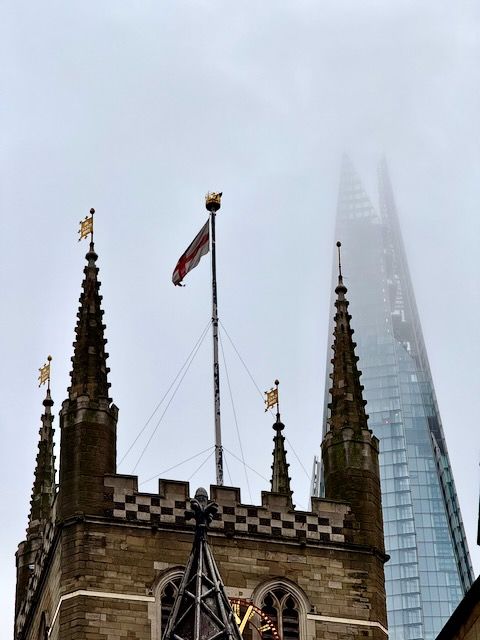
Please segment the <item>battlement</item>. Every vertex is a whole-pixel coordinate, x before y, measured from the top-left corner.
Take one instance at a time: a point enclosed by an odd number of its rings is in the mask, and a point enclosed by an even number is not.
[[[222,534],[228,537],[247,537],[280,539],[290,542],[314,544],[333,543],[353,543],[357,524],[349,505],[317,498],[312,499],[312,511],[308,512],[290,509],[287,496],[262,491],[262,505],[242,504],[240,488],[211,485],[209,497],[218,504],[218,512],[210,526],[211,535]],[[122,475],[110,475],[105,477],[105,516],[134,524],[146,524],[157,527],[192,530],[194,525],[185,519],[185,510],[189,508],[190,489],[188,482],[160,479],[158,494],[138,492],[138,477]]]

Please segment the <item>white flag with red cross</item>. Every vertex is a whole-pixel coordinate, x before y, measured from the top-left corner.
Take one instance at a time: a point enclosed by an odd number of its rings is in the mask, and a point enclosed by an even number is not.
[[[172,281],[175,286],[180,285],[187,273],[197,266],[202,256],[206,255],[209,251],[209,240],[210,236],[209,225],[209,219],[205,224],[189,246],[179,259],[172,275]]]

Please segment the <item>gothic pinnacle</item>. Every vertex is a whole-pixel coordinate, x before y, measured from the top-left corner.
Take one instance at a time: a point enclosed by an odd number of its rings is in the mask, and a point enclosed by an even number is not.
[[[292,491],[290,487],[289,466],[286,459],[285,438],[282,433],[285,426],[281,421],[278,398],[278,389],[279,381],[275,380],[276,388],[270,392],[267,392],[267,405],[268,403],[268,394],[271,394],[270,402],[275,402],[277,406],[276,421],[272,427],[275,431],[273,457],[271,485],[271,492],[288,496],[290,505],[293,509],[292,496]]]
[[[71,384],[69,388],[69,398],[73,399],[82,395],[87,395],[91,399],[108,398],[110,384],[106,381],[109,368],[105,365],[109,354],[105,352],[106,339],[104,337],[103,311],[101,307],[102,296],[99,294],[100,284],[98,280],[98,269],[96,262],[98,258],[92,237],[86,257],[87,263],[84,269],[85,276],[82,285],[83,290],[80,296],[77,325],[75,329],[76,339],[74,343],[74,354],[72,358]]]
[[[27,533],[27,537],[34,537],[41,534],[46,523],[51,518],[51,510],[55,494],[55,468],[54,445],[53,439],[54,431],[52,427],[53,419],[51,408],[54,404],[50,392],[51,388],[47,387],[46,396],[43,401],[44,411],[41,417],[41,426],[39,432],[39,439],[34,480],[32,491],[31,503]]]
[[[363,387],[360,382],[361,371],[357,369],[358,358],[355,354],[356,343],[352,340],[353,330],[350,325],[351,316],[348,312],[349,303],[346,297],[347,289],[343,282],[340,251],[341,243],[337,241],[339,270],[338,281],[335,291],[337,298],[335,302],[336,312],[334,318],[334,343],[332,347],[334,354],[332,359],[333,371],[330,375],[332,382],[330,390],[331,400],[329,404],[330,412],[329,424],[331,430],[337,430],[347,425],[356,430],[368,428],[367,423],[368,416],[365,411],[366,402],[362,395]]]

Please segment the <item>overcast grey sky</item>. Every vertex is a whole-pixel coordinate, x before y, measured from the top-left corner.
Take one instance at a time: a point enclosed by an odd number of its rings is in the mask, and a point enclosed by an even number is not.
[[[334,219],[341,152],[348,151],[374,201],[376,164],[381,154],[387,154],[431,366],[471,552],[478,572],[480,559],[475,542],[478,507],[480,441],[477,410],[479,389],[478,296],[480,51],[478,2],[425,0],[221,1],[126,1],[34,3],[18,0],[1,4],[0,37],[2,99],[0,109],[2,130],[0,207],[3,241],[0,279],[3,302],[1,341],[3,401],[0,406],[2,513],[0,564],[0,637],[11,638],[15,576],[14,553],[26,527],[44,389],[36,388],[37,369],[51,352],[55,411],[65,397],[86,244],[77,243],[77,224],[93,205],[96,209],[96,239],[111,368],[112,397],[121,410],[117,434],[120,459],[164,394],[210,317],[210,280],[208,258],[187,277],[185,289],[174,288],[170,279],[175,262],[207,218],[202,199],[207,190],[224,190],[223,206],[217,221],[220,317],[262,391],[279,379],[296,505],[307,508],[310,467],[320,442]],[[137,468],[141,482],[213,444],[211,339],[209,334]],[[243,449],[249,465],[269,479],[273,430],[257,392],[225,337],[224,344]],[[256,503],[269,482],[249,471],[250,495],[242,466],[227,452],[226,482],[241,486],[243,501]],[[225,448],[240,457],[240,447],[224,375],[222,379],[223,432]],[[156,417],[118,471],[130,474],[157,421]],[[212,458],[190,479],[193,487],[215,481]],[[207,453],[164,475],[189,479],[205,458]],[[156,480],[141,486],[155,492]],[[348,278],[348,255],[343,255],[344,271]]]

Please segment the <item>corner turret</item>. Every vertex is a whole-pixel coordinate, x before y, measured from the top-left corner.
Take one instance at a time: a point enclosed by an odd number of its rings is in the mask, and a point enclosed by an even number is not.
[[[356,343],[352,339],[353,331],[350,325],[351,316],[348,312],[349,303],[346,297],[347,289],[343,282],[340,258],[340,245],[338,241],[339,261],[339,275],[336,290],[337,298],[335,303],[336,311],[334,318],[333,371],[330,375],[332,379],[330,413],[328,424],[329,428],[322,443],[322,457],[326,498],[350,503],[359,525],[359,542],[368,546],[384,556],[384,544],[379,465],[378,459],[379,449],[379,441],[368,428],[368,416],[365,411],[366,401],[362,398],[363,387],[360,383],[361,372],[357,368],[358,358],[355,354]]]
[[[27,534],[27,539],[34,538],[42,535],[46,522],[51,519],[53,502],[55,495],[55,462],[53,434],[54,436],[53,423],[54,418],[51,409],[54,403],[51,397],[50,388],[47,388],[45,400],[43,400],[44,412],[41,417],[41,427],[39,433],[39,440],[34,481],[32,491],[31,504]]]
[[[92,239],[86,256],[87,264],[84,270],[84,277],[75,333],[74,352],[72,359],[71,384],[68,390],[68,399],[63,402],[60,417],[61,438],[60,459],[59,518],[63,519],[80,514],[101,515],[103,511],[103,483],[105,474],[113,474],[116,470],[116,427],[118,410],[109,397],[108,369],[106,362],[108,355],[104,349],[107,341],[104,337],[103,311],[101,307],[100,283],[98,279],[97,256]]]
[[[24,598],[28,582],[37,558],[37,554],[42,545],[43,538],[47,524],[52,521],[52,509],[55,496],[55,470],[53,417],[51,409],[54,403],[48,385],[45,398],[43,401],[44,411],[41,417],[41,426],[39,432],[39,440],[29,514],[26,540],[20,543],[16,554],[17,576],[17,582],[15,612],[17,612]]]

